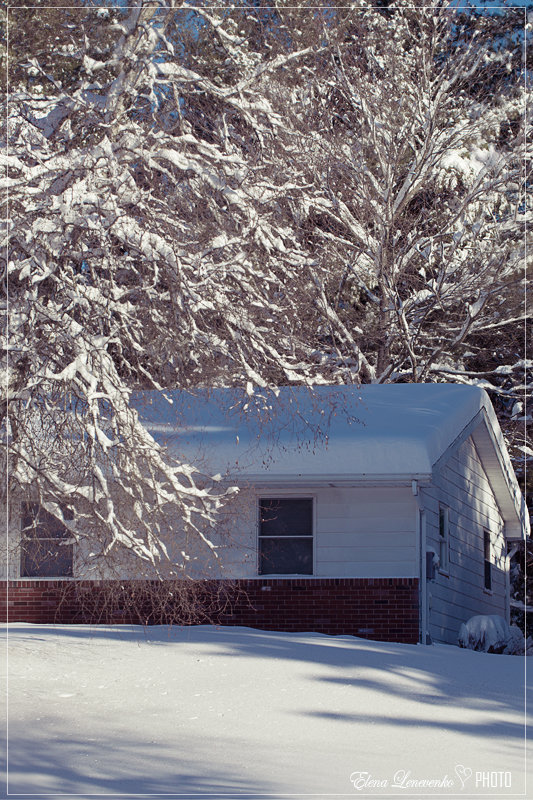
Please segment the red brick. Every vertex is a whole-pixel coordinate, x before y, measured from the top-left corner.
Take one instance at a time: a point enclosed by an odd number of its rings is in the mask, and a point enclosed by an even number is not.
[[[306,630],[332,634],[350,634],[390,641],[418,642],[418,579],[372,579],[338,578],[266,579],[243,580],[236,583],[245,594],[234,603],[231,614],[220,612],[214,615],[213,622],[230,625],[245,625],[257,628],[291,631]],[[127,610],[115,607],[114,611],[96,606],[92,618],[75,600],[61,599],[63,593],[70,586],[60,581],[34,581],[7,581],[0,589],[0,612],[4,620],[8,615],[10,621],[49,622],[69,623],[95,621],[94,614],[100,622],[141,622],[141,619],[129,619]],[[87,589],[86,601],[104,582],[77,584],[81,589]],[[270,591],[261,591],[266,586],[270,587]],[[358,632],[366,628],[373,632]]]

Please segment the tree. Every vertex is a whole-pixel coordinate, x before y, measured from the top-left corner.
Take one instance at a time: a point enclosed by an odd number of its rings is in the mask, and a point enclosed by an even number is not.
[[[516,401],[521,300],[525,176],[521,151],[524,129],[520,44],[511,34],[494,45],[494,24],[485,14],[463,16],[442,2],[413,7],[296,10],[284,2],[235,10],[170,5],[153,1],[104,14],[101,9],[54,10],[52,20],[63,25],[60,56],[45,63],[41,41],[36,53],[26,53],[15,35],[11,43],[9,116],[3,132],[10,222],[5,225],[4,289],[12,312],[3,365],[7,395],[2,401],[3,447],[8,451],[9,489],[15,497],[32,496],[90,545],[91,565],[108,564],[112,553],[136,553],[148,566],[148,575],[187,574],[189,551],[168,552],[163,541],[192,542],[217,552],[205,530],[216,528],[220,510],[232,495],[223,482],[201,474],[197,466],[175,462],[142,428],[129,401],[133,389],[173,387],[242,386],[248,405],[264,390],[281,384],[444,380],[479,381]],[[511,361],[474,363],[476,352],[502,331]],[[75,510],[72,523],[63,513],[64,504]]]
[[[531,393],[533,362],[525,357],[531,318],[526,291],[530,266],[525,264],[525,226],[530,217],[526,192],[532,163],[525,149],[531,118],[525,112],[530,89],[523,43],[532,26],[524,27],[524,10],[514,8],[496,16],[472,9],[462,12],[445,4],[426,3],[413,10],[408,3],[395,3],[391,9],[340,10],[334,23],[324,23],[322,37],[329,45],[307,68],[307,77],[291,95],[285,110],[300,133],[299,151],[305,155],[307,192],[291,200],[297,229],[313,249],[318,263],[328,267],[329,278],[321,287],[325,338],[339,361],[344,359],[360,381],[447,381],[479,384],[490,392],[527,499],[531,497],[531,477],[526,485],[526,463],[533,455],[528,438],[532,423],[525,404]],[[522,548],[516,596],[523,599],[525,557]],[[531,588],[525,593],[531,605]]]
[[[3,449],[7,448],[8,490],[15,497],[31,496],[69,528],[96,575],[102,563],[107,571],[112,553],[133,553],[148,565],[148,575],[177,575],[186,571],[189,553],[175,544],[191,540],[216,554],[216,547],[205,531],[216,527],[219,510],[233,493],[191,465],[173,462],[143,428],[129,402],[132,389],[225,383],[245,385],[250,396],[254,387],[277,383],[280,374],[287,381],[312,381],[320,361],[303,335],[298,303],[284,291],[286,276],[295,274],[302,260],[299,247],[283,242],[268,203],[278,190],[253,172],[265,137],[272,137],[274,116],[265,99],[256,97],[256,81],[284,64],[283,58],[258,71],[256,57],[246,59],[236,47],[231,56],[239,60],[238,82],[227,85],[210,77],[211,61],[182,65],[169,32],[192,27],[188,12],[150,1],[95,25],[96,9],[79,11],[75,70],[70,70],[66,88],[33,57],[14,65],[5,138],[9,221],[5,225],[4,291],[11,311],[3,365],[6,394],[2,401]],[[90,37],[110,42],[109,29],[114,33],[113,45],[98,52]],[[215,109],[208,121],[201,115],[206,96]],[[36,81],[16,81],[23,66]],[[175,541],[173,553],[163,542]]]
[[[484,36],[485,16],[463,26],[444,3],[415,9],[399,2],[387,15],[372,10],[348,13],[336,27],[323,26],[329,50],[316,61],[305,92],[293,93],[288,104],[299,119],[300,150],[305,156],[309,189],[298,204],[300,235],[308,236],[322,261],[327,261],[331,278],[324,290],[329,321],[335,311],[339,319],[338,352],[360,354],[359,378],[372,381],[454,379],[464,373],[463,354],[472,335],[518,324],[525,316],[518,290],[524,278],[523,256],[524,242],[523,106],[524,90],[518,74],[495,94],[467,92],[483,72],[486,59],[496,58]],[[497,56],[513,69],[518,44]]]

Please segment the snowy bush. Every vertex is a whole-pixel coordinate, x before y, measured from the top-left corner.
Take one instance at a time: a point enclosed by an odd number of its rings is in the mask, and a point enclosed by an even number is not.
[[[530,635],[525,639],[522,631],[518,626],[514,624],[510,626],[510,635],[508,643],[503,652],[510,655],[533,655],[533,641]]]
[[[491,653],[501,653],[515,655],[533,652],[533,643],[530,636],[525,642],[521,629],[515,625],[509,626],[502,616],[496,615],[478,615],[469,619],[466,623],[462,623],[459,630],[458,641],[460,647]]]

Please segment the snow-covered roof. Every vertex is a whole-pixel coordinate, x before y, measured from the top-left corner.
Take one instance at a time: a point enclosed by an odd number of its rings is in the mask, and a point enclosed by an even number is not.
[[[485,442],[486,457],[492,456],[497,493],[507,497],[503,517],[520,515],[522,500],[493,408],[486,392],[478,387],[450,384],[390,384],[334,387],[283,387],[277,396],[267,391],[255,396],[246,414],[241,407],[249,399],[236,390],[222,389],[189,393],[179,391],[147,392],[137,395],[134,401],[142,422],[154,437],[175,455],[201,464],[202,469],[211,474],[220,473],[259,486],[271,484],[293,485],[338,484],[352,482],[430,480],[434,467],[463,432],[473,433],[481,426],[486,433],[478,436],[481,448]]]

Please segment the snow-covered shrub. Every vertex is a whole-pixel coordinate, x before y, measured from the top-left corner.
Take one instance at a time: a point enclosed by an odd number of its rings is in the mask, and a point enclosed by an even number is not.
[[[496,615],[478,615],[469,619],[466,623],[462,623],[459,630],[458,643],[460,647],[491,653],[522,654],[529,649],[533,649],[533,644],[529,636],[526,642],[521,631],[516,625],[509,626],[503,617]]]
[[[510,625],[510,637],[507,645],[503,652],[509,655],[533,655],[533,640],[531,636],[525,638],[523,632],[518,625]]]

